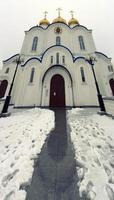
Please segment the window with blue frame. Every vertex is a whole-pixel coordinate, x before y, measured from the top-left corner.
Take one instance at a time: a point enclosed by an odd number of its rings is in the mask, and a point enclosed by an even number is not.
[[[83,67],[80,68],[80,69],[82,82],[85,82],[85,75]]]
[[[108,68],[109,72],[113,72],[113,66],[112,65],[108,65]]]
[[[59,64],[59,53],[56,53],[56,63]]]
[[[56,39],[56,45],[60,45],[61,44],[61,40],[60,36],[57,36]]]
[[[53,64],[53,56],[51,56],[51,64]]]
[[[85,50],[85,46],[83,36],[79,36],[78,38],[79,40],[80,48],[81,50]]]
[[[65,56],[62,56],[62,63],[65,64]]]
[[[5,72],[6,74],[9,73],[9,68],[7,68]]]
[[[35,68],[32,68],[31,71],[30,77],[30,81],[28,82],[33,83],[34,76],[35,70]]]
[[[36,51],[38,43],[38,37],[34,37],[33,40],[32,47],[32,51]]]

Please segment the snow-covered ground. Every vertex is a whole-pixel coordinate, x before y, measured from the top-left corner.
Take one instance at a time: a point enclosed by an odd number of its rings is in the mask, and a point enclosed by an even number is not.
[[[38,157],[38,155],[40,152],[46,138],[51,129],[54,127],[54,114],[53,112],[48,110],[35,108],[35,109],[26,110],[24,111],[20,111],[13,113],[10,117],[6,118],[0,118],[0,200],[24,200],[26,195],[26,194],[25,190],[19,190],[22,186],[23,184],[23,187],[30,183],[30,180],[32,176],[34,166],[34,159]]]
[[[49,110],[35,108],[23,111],[19,110],[14,113],[8,118],[0,118],[0,200],[24,200],[26,196],[26,193],[24,189],[30,182],[32,175],[34,167],[34,161],[38,156],[44,143],[46,138],[49,133],[54,127],[54,113]],[[71,138],[75,151],[76,159],[78,167],[77,168],[79,179],[79,186],[80,196],[87,200],[114,200],[114,120],[106,116],[101,116],[96,113],[96,109],[77,109],[79,108],[68,111],[68,122],[71,128]]]
[[[77,163],[78,167],[77,168],[79,179],[79,183],[78,181],[79,186],[80,196],[87,200],[93,199],[98,200],[114,200],[114,120],[106,116],[101,116],[95,113],[97,112],[97,111],[93,109],[80,109],[76,108],[78,109],[72,109],[68,114],[68,119],[71,129],[71,139],[74,146]]]

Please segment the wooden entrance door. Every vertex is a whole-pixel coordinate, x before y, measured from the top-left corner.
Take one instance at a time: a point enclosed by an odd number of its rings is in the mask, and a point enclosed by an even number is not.
[[[50,89],[50,107],[65,107],[65,85],[63,77],[61,75],[57,74],[58,75],[54,75],[51,80]]]
[[[112,92],[112,93],[114,97],[114,79],[110,79],[110,81],[109,81]]]
[[[0,87],[0,98],[4,97],[8,84],[8,81],[7,80],[3,80],[2,82],[1,80]]]

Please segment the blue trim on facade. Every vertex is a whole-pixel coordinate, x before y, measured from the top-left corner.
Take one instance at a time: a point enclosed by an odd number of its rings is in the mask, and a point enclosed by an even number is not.
[[[20,54],[16,54],[7,59],[3,61],[4,63],[8,61],[14,57],[19,55]]]
[[[26,65],[29,61],[34,60],[34,59],[39,61],[41,64],[41,60],[40,59],[36,57],[31,57],[33,58],[28,59],[25,63],[21,65],[22,67]]]
[[[38,57],[33,57],[29,59],[23,64],[20,66],[25,66],[29,61],[35,59],[39,61],[41,64],[43,60],[43,58],[46,52],[50,49],[54,47],[61,47],[65,49],[71,54],[73,62],[74,64],[74,57],[70,49],[62,45],[54,45],[46,49],[42,55],[41,59],[37,58]]]
[[[23,64],[21,65],[22,67],[26,65],[29,61],[34,60],[34,59],[39,61],[41,64],[43,60],[43,58],[46,52],[50,49],[54,47],[63,47],[64,48],[71,54],[73,62],[74,63],[79,59],[84,59],[86,62],[86,58],[82,56],[80,56],[76,58],[75,59],[70,49],[62,45],[54,45],[46,49],[42,55],[41,59],[37,58],[38,57],[33,57],[29,59]]]
[[[100,54],[108,59],[112,59],[108,57],[108,56],[101,52],[95,52],[96,54]]]
[[[72,57],[74,63],[74,57],[70,49],[65,46],[61,45],[54,45],[50,47],[45,50],[42,56],[41,60],[43,60],[43,58],[46,52],[50,49],[54,47],[61,47],[67,50],[68,50]]]
[[[62,24],[63,24],[67,26],[68,28],[72,30],[73,29],[77,27],[81,27],[87,30],[87,31],[91,31],[93,30],[89,29],[86,27],[82,25],[77,25],[71,28],[71,27],[66,24],[62,22],[57,22],[49,24],[46,28],[41,27],[43,26],[37,26],[39,25],[31,27],[28,31],[25,32],[28,32],[35,28],[39,28],[43,30],[47,30],[49,27],[54,25],[55,24],[59,24],[57,23]]]
[[[54,68],[55,67],[59,67],[64,69],[69,75],[72,83],[73,83],[71,74],[70,73],[66,67],[64,67],[64,65],[59,64],[55,65],[57,64],[53,65],[46,70],[43,76],[42,81],[43,82],[47,72]]]
[[[37,25],[32,27],[27,31],[24,32],[28,32],[35,28],[40,28],[44,29],[40,26]]]
[[[74,61],[75,62],[79,59],[84,59],[86,62],[86,58],[82,56],[78,56],[80,57],[75,58]]]

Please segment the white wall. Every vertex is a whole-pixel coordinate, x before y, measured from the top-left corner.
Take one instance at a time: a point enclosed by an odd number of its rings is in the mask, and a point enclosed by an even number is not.
[[[66,25],[62,23],[57,23],[50,25],[47,29],[43,30],[43,29],[39,27],[35,27],[29,31],[26,31],[25,33],[25,37],[21,51],[21,54],[34,55],[41,55],[45,50],[51,46],[56,45],[56,37],[59,36],[61,37],[61,45],[65,46],[71,50],[73,54],[85,54],[90,53],[95,51],[95,46],[93,41],[92,32],[83,27],[79,26],[75,27],[76,28],[71,29]],[[36,52],[35,51],[31,51],[33,39],[33,38],[37,36],[39,38],[38,42],[38,46]],[[86,50],[84,51],[80,50],[80,48],[78,38],[80,35],[83,36]],[[56,34],[54,30],[55,30],[56,27],[60,27],[62,29],[62,33],[58,34]]]
[[[66,25],[62,23],[56,23],[51,25],[45,30],[39,27],[35,27],[29,31],[26,31],[21,52],[24,56],[25,61],[33,57],[38,57],[45,52],[45,53],[41,62],[35,59],[30,60],[23,68],[19,66],[14,85],[12,93],[12,97],[11,102],[16,104],[14,106],[42,106],[49,106],[50,86],[50,82],[51,78],[54,74],[58,73],[62,75],[65,81],[66,102],[67,106],[94,106],[98,105],[97,93],[91,67],[85,60],[80,58],[73,62],[72,54],[76,56],[85,56],[90,53],[92,53],[96,50],[91,31],[84,28],[85,27],[77,26],[75,28],[71,29]],[[102,95],[107,96],[111,96],[111,90],[109,84],[109,76],[111,75],[108,70],[108,66],[111,62],[111,60],[100,54],[96,53],[97,61],[94,66],[101,93]],[[6,94],[8,93],[16,65],[17,64],[12,61],[16,58],[12,58],[5,63],[2,70],[0,80],[7,79],[9,84],[7,89]],[[69,52],[66,48],[59,46],[55,46],[52,48],[48,47],[55,45],[57,35],[54,31],[55,27],[59,27],[58,26],[62,28],[61,39],[61,44],[65,46],[70,49],[72,53]],[[64,66],[63,69],[57,66],[50,70],[45,77],[44,82],[42,82],[44,76],[47,70],[53,66],[51,65],[56,65],[56,53],[58,52],[60,56],[60,62],[59,64]],[[34,52],[31,51],[33,39],[37,35],[39,38],[37,50]],[[81,52],[78,39],[79,35],[83,36],[86,50]],[[33,83],[29,83],[32,66],[35,68],[35,74]],[[80,71],[80,67],[83,67],[84,69],[86,81],[84,84],[82,81]],[[63,54],[65,57],[65,64],[62,63],[62,58]],[[8,74],[5,73],[7,67],[11,68]],[[53,64],[51,64],[51,55],[54,59]],[[65,72],[68,71],[70,75]],[[46,51],[47,47],[49,49]],[[72,78],[72,83],[70,82]],[[59,73],[58,68],[60,71]]]
[[[107,97],[109,98],[104,98],[104,102],[106,110],[106,113],[113,116],[114,118],[114,97]]]
[[[97,97],[97,93],[95,84],[91,68],[89,64],[82,59],[78,59],[75,64],[74,74],[75,76],[75,85],[74,83],[75,91],[75,105],[81,106],[79,105],[85,106],[89,106],[93,105],[94,106],[98,105]],[[85,80],[87,81],[84,82],[82,81],[80,69],[82,67],[83,67],[85,76]]]
[[[17,84],[15,91],[16,106],[31,106],[35,105],[40,106],[40,105],[44,106],[48,106],[49,104],[50,90],[50,81],[53,75],[57,73],[62,75],[65,81],[66,103],[67,106],[89,106],[93,105],[94,106],[98,105],[96,91],[95,85],[91,68],[88,64],[88,63],[81,59],[78,59],[74,64],[72,58],[72,57],[69,51],[62,47],[53,47],[46,52],[42,61],[42,63],[34,59],[27,63],[23,70],[21,68],[18,77]],[[56,52],[59,52],[61,59],[62,55],[65,55],[65,65],[63,65],[66,69],[66,70],[63,69],[57,66],[52,68],[51,67],[50,59],[53,54],[54,58],[54,62],[53,65],[56,65]],[[32,67],[35,67],[35,74],[34,81],[31,85],[29,82],[31,70]],[[86,77],[86,81],[84,84],[81,79],[80,68],[80,67],[84,67],[85,77]],[[45,74],[48,69],[50,69],[47,74],[43,83],[43,78]],[[70,74],[72,78],[72,85],[70,79],[71,81]],[[61,61],[60,59],[60,64],[62,65],[62,59]],[[65,72],[69,71],[70,76],[69,74]],[[23,80],[20,83],[19,80]]]
[[[108,65],[111,65],[111,59],[108,58],[101,54],[98,54],[97,52],[96,56],[97,62],[96,61],[94,66],[97,78],[101,93],[104,96],[112,96],[112,93],[109,82],[109,78],[112,73],[113,72],[109,72],[108,67]],[[113,76],[114,78],[114,75]]]

